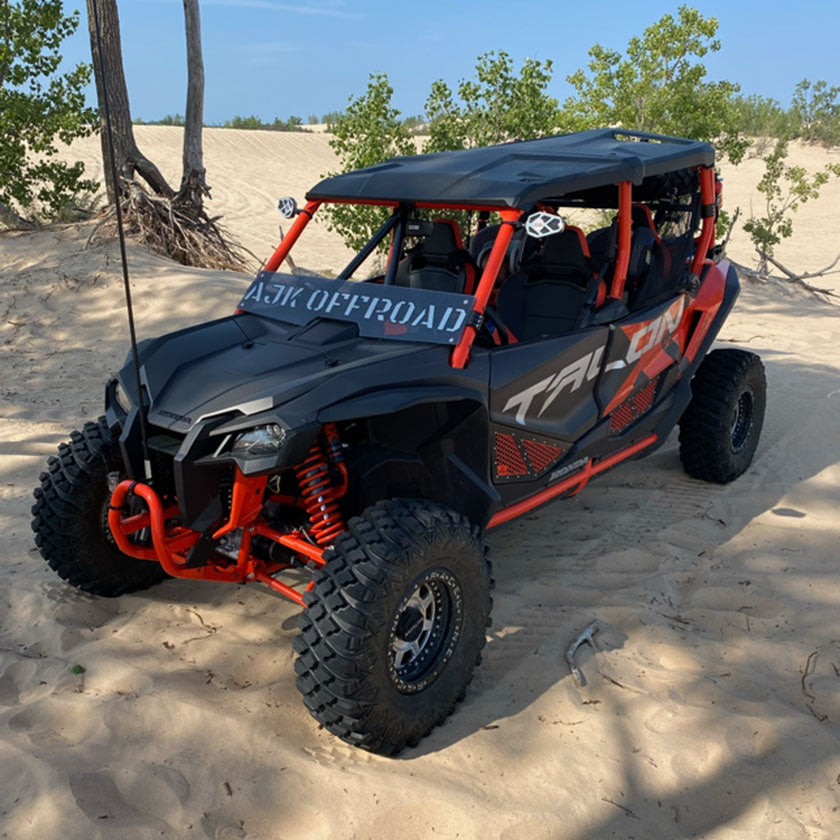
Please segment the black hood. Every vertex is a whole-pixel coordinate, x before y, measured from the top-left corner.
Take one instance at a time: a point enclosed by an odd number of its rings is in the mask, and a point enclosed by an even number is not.
[[[151,425],[184,435],[202,418],[230,413],[240,416],[262,414],[292,401],[295,409],[283,415],[289,425],[315,422],[317,410],[348,397],[394,385],[405,386],[415,378],[426,378],[434,372],[445,377],[461,374],[448,366],[450,347],[360,338],[355,325],[320,319],[302,328],[243,313],[140,342],[141,377],[151,403],[148,417]],[[137,401],[130,355],[118,377],[136,405]],[[318,393],[314,400],[300,399],[314,390]]]
[[[347,391],[347,377],[352,376],[362,386],[376,386],[378,377],[360,373],[359,369],[383,361],[396,362],[391,367],[406,373],[405,360],[429,350],[436,356],[446,356],[448,348],[417,344],[359,338],[355,325],[325,320],[319,320],[301,328],[246,314],[239,314],[142,342],[140,346],[141,378],[151,402],[148,418],[151,425],[184,434],[203,417],[234,412],[246,415],[258,414],[293,400],[316,388],[330,389],[330,381],[335,384],[336,400]],[[129,357],[120,373],[121,383],[136,404],[133,372]]]

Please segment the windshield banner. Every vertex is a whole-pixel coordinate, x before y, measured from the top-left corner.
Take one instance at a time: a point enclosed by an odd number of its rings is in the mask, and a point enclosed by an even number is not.
[[[355,323],[361,335],[367,337],[454,345],[459,341],[474,305],[474,296],[374,283],[333,279],[315,276],[261,272],[252,283],[238,305],[241,310],[302,326],[319,317]]]

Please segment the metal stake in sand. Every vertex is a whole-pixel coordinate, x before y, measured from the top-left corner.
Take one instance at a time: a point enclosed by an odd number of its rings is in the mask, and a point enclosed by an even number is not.
[[[148,446],[148,438],[141,375],[134,320],[129,275],[128,271],[120,194],[120,183],[115,158],[111,118],[108,95],[97,0],[92,0],[92,5],[96,35],[98,59],[107,134],[111,177],[114,188],[115,207],[128,321],[138,403],[138,411],[142,449],[144,462],[144,480],[151,479],[151,469]]]

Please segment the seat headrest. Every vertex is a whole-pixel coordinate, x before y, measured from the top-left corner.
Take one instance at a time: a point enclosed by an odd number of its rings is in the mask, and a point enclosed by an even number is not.
[[[454,252],[463,249],[457,224],[451,220],[435,220],[432,224],[433,228],[431,233],[422,238],[412,251],[415,255],[432,256],[448,256]]]
[[[634,230],[641,229],[649,229],[657,239],[658,236],[650,209],[647,205],[633,203],[631,211],[631,217]]]
[[[570,227],[560,233],[547,237],[539,254],[536,259],[545,267],[554,266],[570,267],[578,269],[585,273],[588,272],[587,260],[581,240],[581,236],[578,229]]]
[[[476,263],[480,265],[482,260],[485,261],[492,247],[501,225],[496,224],[486,226],[477,232],[471,240],[469,250],[471,256]]]

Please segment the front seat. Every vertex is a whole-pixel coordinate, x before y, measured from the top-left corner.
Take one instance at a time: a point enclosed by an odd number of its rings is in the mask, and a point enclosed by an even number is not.
[[[437,291],[472,294],[475,289],[475,267],[469,252],[464,249],[457,223],[450,219],[438,219],[432,222],[432,232],[422,237],[416,245],[406,251],[406,257],[399,263],[394,285]]]
[[[579,228],[567,227],[564,231],[544,239],[542,250],[523,265],[522,269],[509,277],[499,291],[496,306],[500,319],[518,341],[554,337],[582,328],[599,286],[589,255],[585,237]]]

